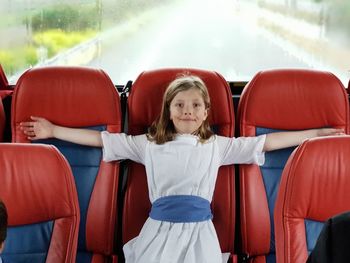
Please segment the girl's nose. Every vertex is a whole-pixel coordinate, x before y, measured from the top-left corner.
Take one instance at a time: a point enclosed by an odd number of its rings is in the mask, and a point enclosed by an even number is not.
[[[192,115],[192,111],[191,107],[188,106],[184,108],[184,114],[187,115]]]

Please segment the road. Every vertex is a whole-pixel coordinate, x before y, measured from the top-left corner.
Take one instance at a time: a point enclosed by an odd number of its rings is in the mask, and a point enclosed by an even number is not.
[[[133,80],[144,70],[167,67],[189,67],[215,70],[222,74],[229,81],[243,81],[250,80],[259,70],[274,68],[308,68],[309,66],[295,54],[285,48],[281,48],[272,37],[259,27],[259,20],[250,5],[244,5],[236,0],[188,0],[186,1],[179,1],[165,7],[161,7],[148,19],[136,19],[129,24],[130,30],[126,33],[116,29],[106,37],[101,37],[102,42],[100,56],[91,62],[90,66],[102,68],[109,74],[115,84],[124,84],[129,80]]]

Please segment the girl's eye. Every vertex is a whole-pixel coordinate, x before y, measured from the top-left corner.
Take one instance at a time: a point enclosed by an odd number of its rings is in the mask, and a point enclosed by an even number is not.
[[[201,104],[199,103],[195,103],[192,105],[196,108],[201,106]]]
[[[174,105],[177,105],[175,106],[182,108],[183,106],[183,104],[182,103],[178,103]]]

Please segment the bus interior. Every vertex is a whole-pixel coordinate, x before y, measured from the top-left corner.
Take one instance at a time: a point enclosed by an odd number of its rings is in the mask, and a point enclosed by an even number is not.
[[[169,83],[179,76],[192,75],[200,77],[207,86],[211,101],[208,119],[214,134],[229,137],[250,137],[282,131],[294,131],[330,127],[342,129],[346,135],[317,138],[304,141],[300,146],[265,153],[265,163],[261,166],[253,164],[238,164],[223,166],[219,169],[211,206],[213,221],[222,253],[228,253],[230,263],[252,262],[306,262],[327,220],[350,209],[350,136],[349,102],[350,20],[350,2],[346,0],[62,0],[7,0],[0,3],[0,198],[6,205],[9,217],[6,242],[1,256],[3,263],[38,262],[92,262],[124,262],[123,245],[138,236],[151,208],[145,166],[130,160],[108,162],[102,161],[103,149],[79,145],[56,139],[29,141],[19,125],[35,116],[43,117],[58,125],[132,135],[144,135],[160,113],[164,91]]]

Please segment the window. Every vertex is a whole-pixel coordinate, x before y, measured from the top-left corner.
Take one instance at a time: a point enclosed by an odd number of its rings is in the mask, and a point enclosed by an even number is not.
[[[49,65],[78,65],[102,68],[109,74],[115,84],[124,84],[129,80],[134,80],[141,71],[163,67],[191,67],[217,70],[229,81],[248,81],[260,70],[275,68],[307,68],[330,71],[337,75],[345,84],[350,76],[350,35],[348,31],[350,24],[350,1],[344,0],[60,0],[9,0],[0,2],[0,61],[13,84],[25,68]]]

